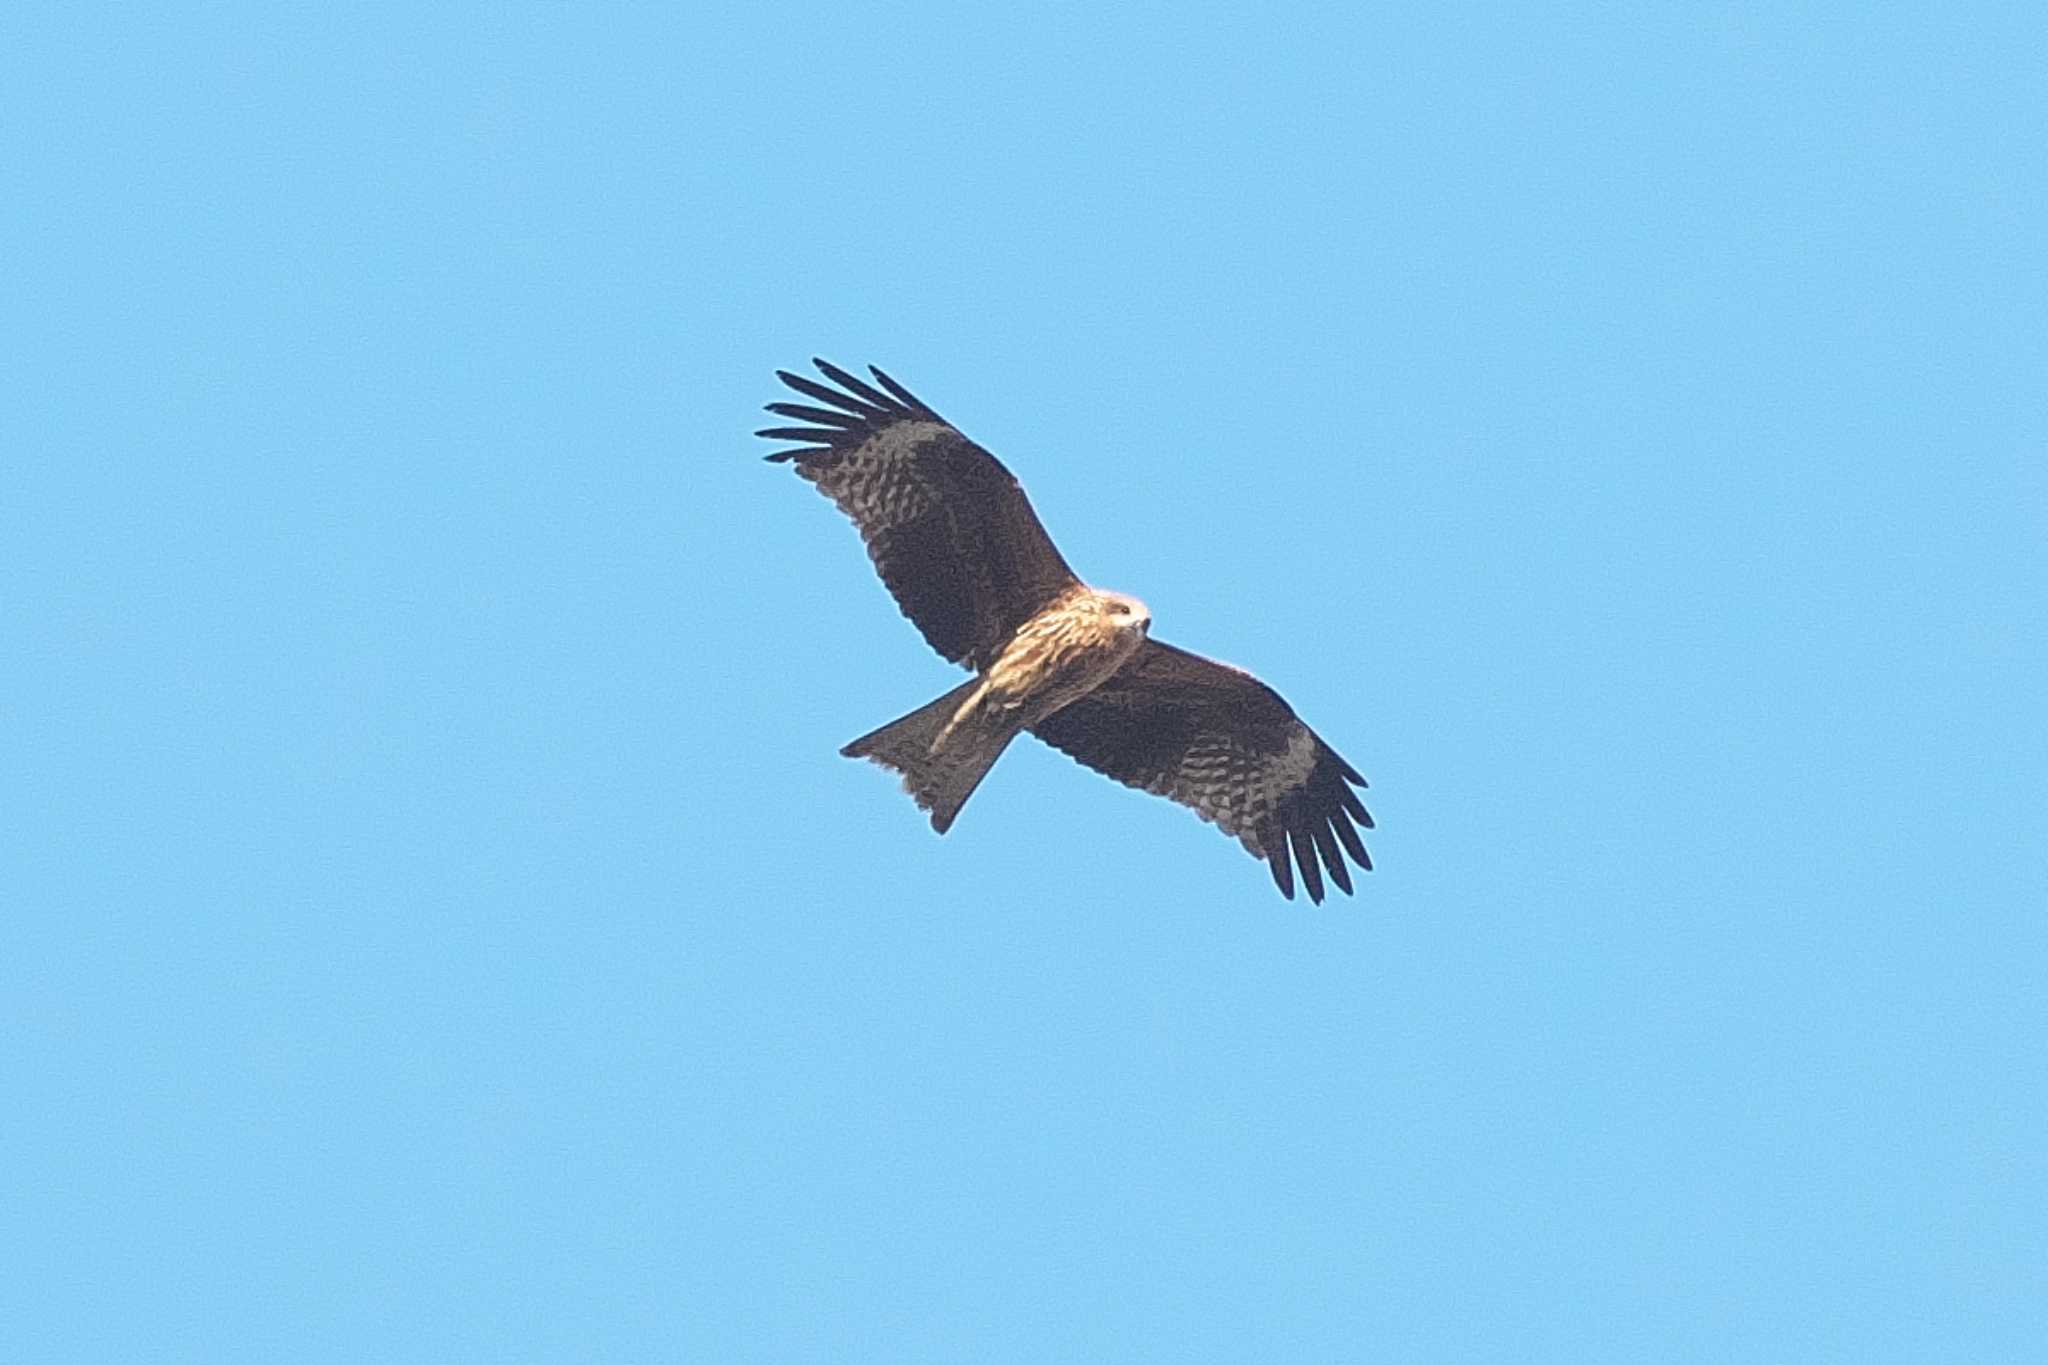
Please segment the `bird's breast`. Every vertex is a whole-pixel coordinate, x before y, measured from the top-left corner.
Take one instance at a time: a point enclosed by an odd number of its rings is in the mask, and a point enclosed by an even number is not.
[[[1091,691],[1115,672],[1142,640],[1135,632],[1121,630],[1094,613],[1053,610],[1025,624],[987,673],[991,699],[1009,710],[1026,712],[1026,724],[1033,723]]]

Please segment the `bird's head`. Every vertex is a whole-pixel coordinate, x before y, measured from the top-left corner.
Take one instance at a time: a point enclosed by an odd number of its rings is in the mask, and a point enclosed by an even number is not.
[[[1148,632],[1151,621],[1149,609],[1143,602],[1129,595],[1112,592],[1099,593],[1101,610],[1114,626],[1143,636]]]

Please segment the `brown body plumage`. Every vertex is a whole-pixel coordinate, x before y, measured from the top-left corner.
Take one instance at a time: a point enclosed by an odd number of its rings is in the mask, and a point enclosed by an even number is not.
[[[986,703],[1019,713],[1027,725],[1039,721],[1096,687],[1114,673],[1142,643],[1151,619],[1143,604],[1128,596],[1077,586],[1020,627],[985,674]]]
[[[868,758],[902,773],[906,789],[929,815],[934,828],[944,834],[983,776],[1015,737],[1098,687],[1117,671],[1143,642],[1151,620],[1143,604],[1123,594],[1107,593],[1077,584],[1019,627],[976,681],[844,747],[845,755]]]

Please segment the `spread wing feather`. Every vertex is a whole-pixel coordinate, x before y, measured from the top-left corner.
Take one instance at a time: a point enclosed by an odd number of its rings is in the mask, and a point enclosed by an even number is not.
[[[1004,466],[887,375],[871,368],[877,387],[825,361],[814,361],[820,373],[838,387],[784,371],[777,375],[789,388],[825,407],[785,403],[768,404],[768,411],[812,425],[767,428],[758,435],[801,444],[768,456],[771,461],[793,461],[799,475],[814,483],[854,521],[887,588],[930,645],[948,660],[976,669],[986,668],[1018,627],[1078,582],[1036,516],[1017,481]]]
[[[1280,695],[1247,673],[1156,641],[1148,641],[1102,686],[1032,727],[1038,738],[1109,777],[1189,806],[1264,860],[1283,895],[1293,899],[1296,866],[1312,902],[1324,900],[1324,870],[1340,890],[1352,893],[1345,853],[1367,872],[1372,866],[1357,827],[1372,828],[1372,820],[1351,785],[1364,787],[1364,779],[1301,722]]]

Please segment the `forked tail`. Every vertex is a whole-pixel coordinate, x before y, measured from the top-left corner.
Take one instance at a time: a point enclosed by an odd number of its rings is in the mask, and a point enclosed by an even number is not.
[[[1019,730],[1013,718],[976,710],[945,734],[958,709],[981,683],[976,678],[903,717],[844,746],[840,753],[849,757],[866,758],[902,774],[904,787],[922,809],[929,811],[933,828],[943,834],[949,829],[962,806]]]

